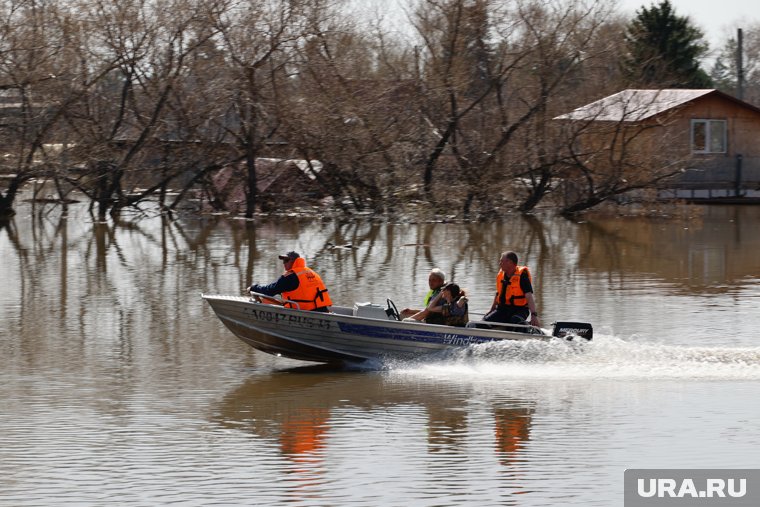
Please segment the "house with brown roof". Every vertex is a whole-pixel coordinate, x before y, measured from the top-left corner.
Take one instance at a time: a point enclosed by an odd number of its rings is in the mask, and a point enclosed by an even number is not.
[[[690,199],[760,197],[760,108],[714,89],[667,89],[655,90],[627,89],[576,109],[554,119],[574,122],[583,126],[596,127],[607,125],[607,129],[589,128],[582,138],[586,143],[617,150],[621,131],[638,129],[639,136],[629,149],[640,162],[648,159],[653,164],[668,164],[681,169],[681,173],[667,180],[667,184],[660,196]]]
[[[256,158],[256,183],[257,199],[262,209],[273,209],[286,204],[294,206],[314,204],[326,196],[324,189],[315,182],[323,167],[322,161],[316,160],[265,158]],[[217,171],[212,178],[210,189],[219,205],[228,211],[240,212],[245,208],[246,196],[247,167],[244,162],[230,164]]]

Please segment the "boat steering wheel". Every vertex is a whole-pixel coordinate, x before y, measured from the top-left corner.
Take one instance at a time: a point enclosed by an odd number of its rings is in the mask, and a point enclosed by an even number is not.
[[[392,316],[395,320],[400,321],[401,321],[401,317],[399,312],[396,306],[392,300],[388,298],[386,301],[387,301],[387,308],[386,313],[390,316]]]

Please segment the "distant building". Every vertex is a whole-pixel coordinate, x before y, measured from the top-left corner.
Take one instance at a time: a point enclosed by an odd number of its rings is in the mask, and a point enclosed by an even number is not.
[[[299,204],[304,205],[313,204],[325,197],[325,193],[315,181],[324,164],[317,160],[262,158],[256,158],[257,185],[257,201],[263,209],[275,209],[279,206],[286,204],[294,205]],[[220,207],[229,211],[239,212],[245,208],[245,200],[246,168],[244,163],[238,163],[221,168],[212,178],[212,189]]]
[[[760,109],[715,89],[678,89],[644,90],[628,89],[576,109],[554,119],[578,122],[621,125],[625,128],[642,128],[641,138],[636,145],[636,156],[659,164],[668,163],[678,164],[684,168],[684,172],[670,180],[660,196],[690,199],[704,199],[746,197],[760,197]],[[609,143],[609,139],[589,139],[587,134],[586,142]],[[590,128],[588,132],[602,132]]]

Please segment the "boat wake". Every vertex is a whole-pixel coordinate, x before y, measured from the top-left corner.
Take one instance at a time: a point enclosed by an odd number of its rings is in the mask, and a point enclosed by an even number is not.
[[[597,335],[592,342],[564,342],[560,340],[545,342],[531,340],[519,342],[497,342],[478,345],[450,353],[433,361],[412,365],[392,364],[391,369],[422,369],[432,373],[437,370],[464,375],[483,375],[522,379],[532,378],[583,379],[589,378],[630,379],[727,379],[760,380],[760,347],[734,347],[680,346],[624,340],[613,336]]]

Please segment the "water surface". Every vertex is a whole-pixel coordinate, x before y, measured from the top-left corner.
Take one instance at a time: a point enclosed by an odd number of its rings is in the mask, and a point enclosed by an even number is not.
[[[614,218],[574,223],[562,219],[510,217],[486,224],[349,222],[283,217],[248,222],[220,217],[178,219],[123,217],[117,224],[95,224],[83,207],[72,206],[67,218],[51,207],[36,213],[25,203],[18,216],[0,228],[0,465],[0,505],[186,505],[485,506],[622,505],[623,471],[627,468],[757,468],[760,451],[760,349],[756,338],[760,312],[760,239],[756,233],[760,209],[752,207],[691,208],[672,219]],[[200,292],[238,294],[252,281],[271,281],[282,270],[275,254],[292,249],[302,252],[327,282],[334,301],[340,304],[391,299],[400,307],[419,304],[426,290],[427,271],[436,265],[469,291],[472,311],[486,311],[493,295],[499,252],[513,248],[532,269],[543,322],[578,318],[595,324],[595,341],[579,348],[553,344],[486,344],[444,360],[339,370],[312,366],[255,352],[227,331],[200,298]]]

